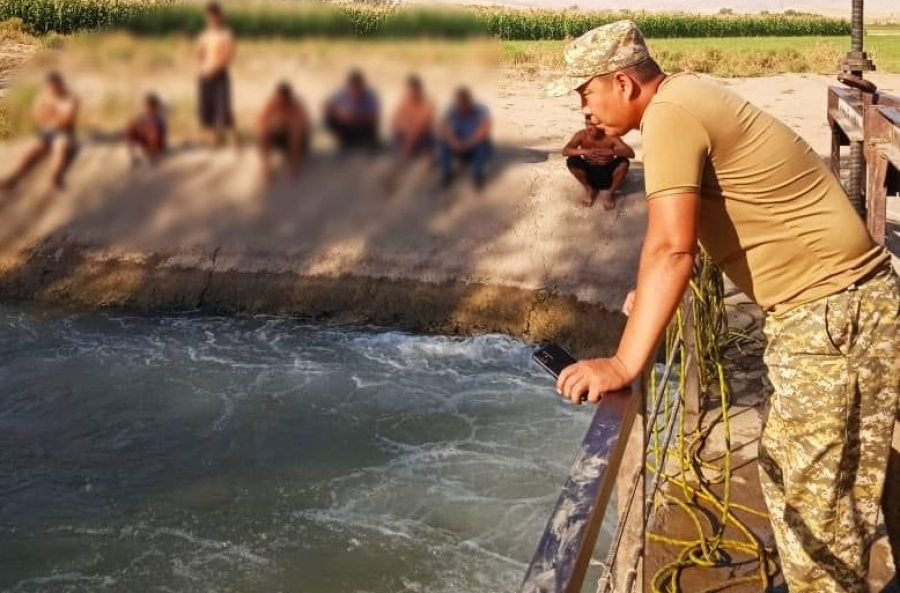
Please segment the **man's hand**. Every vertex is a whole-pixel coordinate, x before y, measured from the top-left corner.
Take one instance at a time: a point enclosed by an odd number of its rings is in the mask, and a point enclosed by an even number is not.
[[[617,391],[629,386],[633,379],[624,364],[615,356],[610,359],[598,359],[582,361],[565,368],[558,378],[557,389],[560,394],[577,405],[582,404],[582,396],[587,395],[587,400],[593,403],[598,403],[605,393]]]
[[[632,289],[627,295],[624,302],[622,307],[622,311],[626,316],[630,316],[632,312],[634,306],[636,291]]]

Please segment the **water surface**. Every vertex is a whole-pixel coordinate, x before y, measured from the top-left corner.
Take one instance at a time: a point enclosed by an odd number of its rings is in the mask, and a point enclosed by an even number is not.
[[[242,320],[177,316],[148,318],[101,314],[75,315],[2,307],[0,321],[0,592],[302,592],[307,593],[510,592],[518,586],[589,420],[589,411],[560,403],[548,377],[530,363],[526,345],[503,336],[460,339],[316,326],[285,319]]]

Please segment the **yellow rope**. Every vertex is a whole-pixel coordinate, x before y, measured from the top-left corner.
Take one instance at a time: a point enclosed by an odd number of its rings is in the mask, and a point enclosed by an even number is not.
[[[689,287],[692,293],[695,351],[687,353],[684,345],[685,313],[681,308],[667,333],[666,350],[671,355],[673,347],[680,349],[679,405],[669,405],[667,389],[656,389],[655,375],[651,383],[654,402],[652,409],[658,409],[658,397],[665,397],[662,420],[653,417],[652,460],[648,454],[647,469],[654,474],[660,474],[662,484],[670,484],[680,490],[682,498],[667,493],[659,495],[662,502],[680,508],[694,526],[696,537],[683,539],[648,532],[648,539],[682,549],[675,560],[659,569],[651,579],[650,590],[654,593],[682,593],[681,578],[687,570],[715,569],[734,565],[735,556],[747,557],[739,563],[758,562],[758,574],[737,578],[696,593],[713,593],[756,582],[762,590],[768,590],[778,569],[773,550],[766,548],[759,539],[735,513],[764,518],[766,513],[732,502],[732,472],[731,431],[729,416],[730,390],[724,368],[722,350],[738,343],[742,337],[728,331],[722,275],[705,253],[699,260]],[[721,421],[725,450],[720,466],[703,459],[702,452],[715,424],[699,422],[698,427],[689,433],[686,428],[684,408],[688,359],[697,366],[701,393],[709,396],[715,386],[721,397]],[[663,447],[670,445],[662,441],[660,431],[680,412],[677,448],[666,453],[678,455],[677,463],[665,464]],[[706,518],[697,511],[701,502],[718,515],[718,528],[708,533]],[[726,539],[725,532],[730,527],[740,533],[744,540]],[[678,473],[666,473],[665,465],[678,467]],[[712,490],[712,486],[722,486],[721,497]]]

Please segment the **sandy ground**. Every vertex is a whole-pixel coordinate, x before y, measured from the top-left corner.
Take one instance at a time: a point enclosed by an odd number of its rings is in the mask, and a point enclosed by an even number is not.
[[[96,64],[97,56],[85,51],[56,56],[41,65],[71,72],[72,85],[84,100],[85,143],[62,194],[49,193],[39,175],[0,201],[0,215],[12,222],[0,230],[0,261],[6,271],[23,265],[36,245],[62,238],[88,246],[106,258],[160,258],[165,265],[208,268],[215,253],[214,271],[287,272],[299,275],[357,275],[403,279],[488,283],[571,295],[616,310],[633,282],[644,222],[640,136],[634,133],[625,138],[639,154],[615,212],[579,207],[580,188],[566,170],[559,150],[582,122],[576,97],[544,98],[542,87],[555,73],[526,77],[485,62],[483,49],[468,62],[454,59],[426,65],[413,57],[385,56],[372,51],[341,62],[311,50],[286,53],[277,50],[241,54],[234,74],[235,100],[240,125],[247,130],[276,80],[291,80],[315,115],[351,65],[361,67],[375,84],[387,109],[396,103],[405,77],[412,69],[421,72],[432,95],[443,107],[455,86],[465,82],[494,113],[497,154],[488,188],[479,196],[465,178],[448,192],[438,191],[435,166],[421,162],[408,171],[393,195],[383,188],[390,157],[336,159],[325,131],[316,130],[313,157],[298,181],[280,179],[268,190],[259,184],[259,162],[254,150],[210,152],[176,138],[176,152],[158,167],[131,169],[122,144],[110,141],[119,126],[110,122],[109,112],[127,112],[147,89],[159,89],[176,119],[193,121],[194,79],[181,60],[166,56],[161,67],[135,81],[126,61]],[[789,75],[770,78],[721,81],[786,122],[826,157],[831,136],[825,121],[826,88],[833,80],[821,75]],[[21,143],[0,146],[0,174],[11,167]],[[900,91],[900,75],[874,77],[884,91]]]

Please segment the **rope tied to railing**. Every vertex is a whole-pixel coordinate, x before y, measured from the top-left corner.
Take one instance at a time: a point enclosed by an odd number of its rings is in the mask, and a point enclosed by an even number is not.
[[[684,307],[680,311],[666,334],[667,360],[680,352],[679,397],[673,406],[664,405],[663,422],[657,417],[652,417],[651,446],[648,450],[647,469],[661,486],[667,482],[680,489],[681,497],[654,488],[650,493],[650,509],[657,498],[682,510],[697,531],[694,539],[679,539],[648,531],[649,540],[680,547],[681,551],[675,560],[659,569],[652,577],[649,586],[652,593],[681,593],[681,577],[686,570],[733,566],[734,555],[747,556],[749,562],[758,562],[757,574],[732,580],[706,589],[703,593],[710,593],[757,582],[762,590],[767,591],[778,569],[773,550],[766,547],[736,512],[767,519],[767,514],[732,501],[732,462],[730,412],[731,389],[725,373],[724,352],[727,347],[737,345],[748,336],[729,330],[724,299],[724,282],[720,271],[705,253],[698,260],[690,287],[690,304],[693,327],[686,327]],[[700,391],[709,401],[716,393],[720,399],[720,415],[715,422],[698,422],[694,429],[687,430],[684,411],[688,364],[696,364]],[[721,467],[703,458],[703,450],[717,422],[721,422],[724,444]],[[672,425],[674,417],[680,418],[676,450],[678,471],[668,470],[668,441],[659,437],[663,427]],[[709,532],[699,511],[703,504],[717,514],[717,525]],[[694,351],[686,351],[685,331],[693,331]],[[725,535],[729,527],[739,531],[744,540],[730,539]],[[654,397],[669,397],[665,390],[653,390]],[[722,486],[722,496],[714,491],[713,486]],[[660,409],[658,400],[650,407]]]

